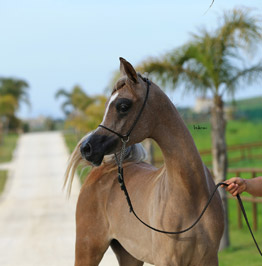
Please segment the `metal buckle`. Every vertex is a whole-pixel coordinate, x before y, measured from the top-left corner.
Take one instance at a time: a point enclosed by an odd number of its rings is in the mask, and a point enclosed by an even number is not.
[[[129,141],[129,136],[125,136],[125,135],[121,137],[122,144],[123,143],[128,143]]]

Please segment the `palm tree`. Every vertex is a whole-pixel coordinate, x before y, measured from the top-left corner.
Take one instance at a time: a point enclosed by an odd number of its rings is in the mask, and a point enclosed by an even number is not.
[[[84,133],[89,132],[95,129],[103,119],[104,109],[106,101],[106,97],[102,96],[103,95],[100,95],[92,97],[92,103],[89,104],[84,110],[73,113],[68,117],[66,125],[74,128],[80,133]]]
[[[67,117],[66,125],[72,127],[76,130],[77,135],[81,136],[81,133],[85,133],[92,130],[96,128],[103,117],[104,108],[106,100],[105,96],[99,96],[101,95],[91,97],[86,94],[82,88],[78,86],[74,86],[71,92],[67,92],[66,90],[62,89],[58,90],[55,96],[56,98],[63,97],[65,102],[62,105],[62,109]]]
[[[171,87],[172,89],[183,86],[186,92],[200,92],[203,96],[211,92],[213,99],[213,107],[211,113],[212,143],[213,171],[216,182],[221,182],[226,179],[227,163],[226,142],[225,138],[226,120],[225,121],[223,98],[226,93],[234,96],[237,90],[242,89],[241,84],[245,82],[249,84],[262,77],[262,62],[246,66],[246,61],[242,54],[246,51],[254,50],[257,43],[261,41],[262,34],[262,29],[258,17],[254,16],[248,9],[234,9],[224,13],[220,20],[220,26],[212,32],[202,29],[199,34],[194,34],[191,41],[185,45],[168,53],[160,58],[151,58],[146,61],[140,66],[142,70],[150,73],[160,81],[162,85]],[[220,246],[223,248],[229,245],[228,229],[226,225],[226,229]],[[226,192],[222,189],[220,192],[225,210],[226,224],[227,226],[227,211]]]
[[[64,89],[63,89],[58,90],[54,97],[58,99],[58,98],[63,97],[64,101],[62,105],[62,109],[64,113],[65,113],[67,117],[73,110],[77,110],[82,111],[86,109],[88,105],[92,103],[93,99],[86,94],[80,86],[77,85],[73,87],[71,92],[68,92]]]

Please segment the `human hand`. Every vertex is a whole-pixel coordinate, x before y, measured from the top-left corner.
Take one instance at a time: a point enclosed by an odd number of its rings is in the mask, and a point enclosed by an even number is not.
[[[224,181],[224,183],[228,184],[228,186],[224,188],[234,196],[236,196],[244,191],[246,191],[247,187],[247,185],[246,180],[239,177],[234,177],[232,178],[228,180]]]

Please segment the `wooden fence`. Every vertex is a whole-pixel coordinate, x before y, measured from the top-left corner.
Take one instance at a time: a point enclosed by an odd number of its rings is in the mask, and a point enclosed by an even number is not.
[[[248,159],[248,160],[257,159],[262,159],[262,142],[253,142],[255,143],[251,143],[236,145],[232,145],[227,147],[228,159],[228,161],[233,163]],[[207,166],[211,166],[212,164],[212,153],[211,149],[207,149],[205,150],[199,150],[200,154],[203,161]]]
[[[242,201],[245,202],[250,202],[252,205],[252,217],[253,229],[256,231],[258,228],[258,208],[257,210],[258,203],[262,203],[262,198],[255,197],[251,196],[241,196]],[[237,177],[241,177],[242,174],[249,174],[251,179],[262,175],[262,168],[230,168],[232,169],[228,169],[228,173],[232,173]],[[237,200],[236,201],[237,207],[238,227],[240,230],[243,226],[242,219],[242,213],[236,197],[234,197],[230,194],[228,192],[228,198]]]
[[[233,163],[238,162],[245,160],[260,159],[262,159],[262,142],[253,142],[255,143],[251,143],[236,145],[232,145],[227,147],[228,159],[229,163]],[[200,150],[199,152],[203,161],[208,167],[212,167],[212,153],[211,149],[208,149],[204,150]],[[158,166],[162,165],[163,161],[163,160],[162,156],[161,158],[154,158],[154,161],[153,159],[155,165]]]

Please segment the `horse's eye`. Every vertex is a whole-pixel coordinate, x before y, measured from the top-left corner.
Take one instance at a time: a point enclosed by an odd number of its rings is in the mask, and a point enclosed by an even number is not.
[[[128,112],[132,105],[132,101],[128,99],[119,99],[116,104],[116,108],[118,112],[118,113],[122,114],[126,114]]]
[[[125,104],[121,104],[119,107],[119,111],[123,113],[127,112],[129,108],[129,106]]]

